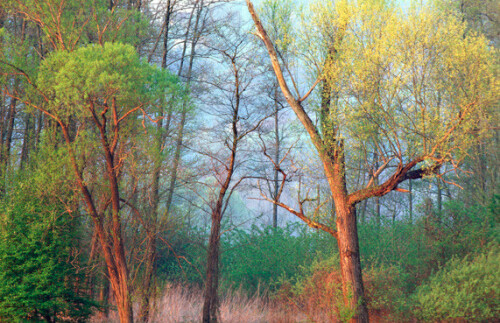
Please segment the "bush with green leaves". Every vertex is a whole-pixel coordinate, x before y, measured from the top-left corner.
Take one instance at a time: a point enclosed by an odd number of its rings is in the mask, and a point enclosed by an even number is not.
[[[389,225],[380,226],[373,222],[363,223],[359,225],[361,257],[363,267],[386,266],[396,266],[404,276],[404,291],[411,294],[432,272],[437,270],[454,256],[461,257],[481,249],[493,241],[499,242],[498,235],[498,207],[500,200],[498,195],[491,200],[489,207],[474,205],[467,206],[459,201],[451,201],[445,204],[442,211],[432,210],[434,216],[422,216],[413,223],[405,221],[397,221]]]
[[[265,227],[261,228],[254,226],[248,231],[242,230],[234,230],[226,235],[223,241],[223,250],[221,261],[222,284],[226,287],[241,287],[252,294],[259,289],[273,291],[279,287],[279,276],[283,280],[289,279],[299,273],[301,267],[312,262],[321,248],[326,238],[324,234],[312,233],[300,223],[294,223],[282,228]]]
[[[290,290],[283,289],[277,294],[278,298],[286,298],[287,304],[291,301],[306,312],[312,321],[337,321],[346,322],[350,320],[354,314],[353,310],[345,306],[342,291],[342,281],[338,253],[325,257],[318,255],[310,264],[300,267],[300,272],[291,279],[281,284]],[[364,269],[363,274],[366,301],[369,309],[372,314],[380,315],[388,319],[396,321],[400,320],[405,300],[403,275],[398,267],[381,264],[376,264]],[[289,295],[283,295],[286,291]]]
[[[222,234],[221,243],[220,280],[222,289],[241,288],[250,294],[260,291],[273,291],[279,288],[280,282],[285,281],[300,273],[302,267],[312,262],[320,251],[331,250],[333,241],[330,236],[321,233],[311,232],[300,223],[294,223],[283,228],[261,227],[253,226],[248,230],[236,229]],[[189,231],[179,229],[164,239],[171,245],[160,243],[160,249],[158,261],[158,270],[161,275],[161,280],[168,280],[198,285],[202,286],[206,260],[206,231],[191,227]]]
[[[11,187],[0,203],[0,321],[11,322],[42,319],[48,322],[65,321],[78,321],[83,320],[90,315],[95,304],[88,299],[83,292],[82,284],[84,280],[82,268],[78,268],[78,253],[75,246],[79,236],[79,219],[73,213],[76,200],[73,199],[73,192],[69,187],[64,168],[51,168],[59,165],[64,155],[54,152],[52,157],[46,156],[37,160],[40,166],[29,170],[32,174],[25,178],[20,173],[16,186]]]
[[[424,321],[432,322],[446,320],[453,320],[457,319],[478,322],[496,321],[500,316],[500,283],[498,277],[500,270],[500,247],[496,244],[490,244],[489,250],[473,257],[455,258],[450,261],[440,270],[431,277],[428,282],[418,287],[415,296],[416,306],[414,310],[415,316]]]
[[[159,281],[163,282],[170,281],[186,283],[190,285],[203,286],[206,261],[207,254],[205,244],[205,236],[206,232],[196,227],[188,227],[181,223],[173,223],[161,234],[158,245],[157,268],[157,273]]]

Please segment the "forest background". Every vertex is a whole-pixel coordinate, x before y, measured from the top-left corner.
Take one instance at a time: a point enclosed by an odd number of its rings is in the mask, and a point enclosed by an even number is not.
[[[0,7],[0,321],[184,322],[189,321],[220,322],[371,321],[490,321],[500,318],[498,275],[500,264],[498,245],[499,195],[498,71],[499,5],[493,0],[441,0],[404,3],[378,0],[326,1],[301,4],[285,0],[266,0],[257,4],[253,17],[251,2],[188,0],[6,0]]]

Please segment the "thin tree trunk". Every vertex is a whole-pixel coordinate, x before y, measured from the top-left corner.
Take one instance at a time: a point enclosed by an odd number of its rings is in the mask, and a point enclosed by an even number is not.
[[[362,206],[360,208],[360,218],[362,223],[365,223],[366,221],[366,214],[367,204],[368,200],[364,200],[362,203]]]
[[[438,220],[440,223],[442,211],[442,189],[441,184],[439,180],[440,179],[436,179],[437,181],[436,186],[437,184],[437,195],[438,213]]]
[[[184,129],[187,113],[187,108],[184,103],[181,114],[181,118],[178,130],[178,133],[176,143],[176,147],[173,164],[171,172],[172,172],[169,184],[167,195],[167,215],[171,214],[170,213],[170,209],[173,199],[173,194],[174,194],[177,177],[178,167],[179,167],[181,150],[183,141]]]
[[[161,151],[165,138],[163,126],[163,120],[164,112],[162,107],[159,120],[157,123],[156,150],[158,154],[155,158],[155,162],[152,180],[152,187],[150,215],[146,251],[146,265],[142,289],[141,305],[138,316],[140,322],[148,322],[150,318],[150,306],[151,296],[154,290],[154,276],[156,269],[156,265],[157,243],[156,239],[158,218],[159,190],[160,177],[163,160],[161,157]],[[162,69],[166,70],[168,51],[169,28],[172,9],[171,0],[167,1],[167,10],[165,16],[165,32],[163,42],[162,64],[161,65]],[[167,126],[168,129],[171,118],[172,109],[168,109]]]
[[[275,144],[276,148],[275,155],[275,165],[279,165],[280,159],[279,161],[280,155],[280,148],[279,125],[279,120],[278,116],[279,111],[278,106],[278,86],[276,83],[274,90],[274,95],[275,117],[274,115],[275,121]],[[274,172],[274,198],[277,203],[278,202],[279,184],[279,172],[277,167],[275,167]],[[276,202],[273,207],[273,227],[277,229],[278,223],[278,206]]]
[[[237,140],[236,123],[238,113],[237,112],[238,108],[236,108],[235,118],[233,118],[233,144],[231,150],[231,155],[229,163],[228,172],[225,180],[220,190],[217,201],[213,210],[211,218],[212,220],[207,261],[207,266],[204,299],[204,303],[202,311],[202,323],[216,323],[218,320],[218,313],[219,302],[217,293],[219,276],[219,260],[220,238],[220,232],[225,195],[230,185],[234,169],[237,145],[238,144]]]
[[[103,283],[99,292],[99,303],[104,305],[105,306],[101,316],[103,318],[108,318],[109,312],[109,287],[110,283],[108,279],[104,276]],[[104,268],[105,272],[106,271],[108,269]]]
[[[44,120],[44,116],[42,112],[38,111],[37,112],[37,123],[34,141],[34,145],[35,150],[38,150],[40,142],[41,134],[42,128],[43,130]]]
[[[183,142],[184,128],[185,126],[188,108],[188,102],[184,99],[176,143],[176,147],[173,164],[171,171],[171,177],[167,193],[167,203],[166,201],[167,216],[170,212],[170,208],[172,203],[177,177],[177,173],[180,161],[180,155]],[[191,81],[193,64],[194,60],[196,45],[199,38],[199,29],[198,31],[199,22],[203,8],[203,2],[202,0],[196,16],[193,34],[193,39],[191,45],[191,50],[190,57],[186,79],[186,86],[189,87]],[[186,48],[192,16],[198,5],[198,0],[195,4],[188,25],[188,29],[185,36],[185,42],[181,59],[181,62],[178,74],[180,76],[182,72]]]
[[[202,323],[216,323],[218,319],[218,315],[219,302],[217,293],[219,276],[219,259],[220,237],[220,231],[222,218],[225,207],[229,201],[225,197],[230,185],[234,171],[237,151],[238,143],[241,138],[238,134],[239,106],[240,104],[240,82],[238,69],[236,67],[235,58],[231,57],[235,81],[235,89],[234,93],[235,97],[234,104],[234,108],[232,112],[232,144],[230,150],[229,164],[227,167],[226,177],[221,186],[216,203],[212,209],[211,224],[211,230],[207,262],[207,267],[204,298],[204,303],[202,311]]]
[[[31,114],[27,113],[26,112],[25,119],[25,127],[23,139],[23,143],[22,147],[20,165],[20,169],[23,169],[26,164],[28,161],[30,151],[33,145],[32,144],[32,136],[34,125],[32,121],[32,119]]]
[[[150,308],[151,296],[154,295],[154,276],[156,265],[156,238],[153,230],[150,237],[148,237],[146,249],[147,254],[146,263],[145,274],[143,282],[142,291],[141,303],[139,311],[138,320],[140,322],[148,322],[150,318]],[[156,224],[150,226],[155,229]]]
[[[160,114],[160,119],[157,124],[156,151],[157,155],[155,158],[154,169],[152,179],[151,206],[149,212],[149,221],[147,231],[148,237],[146,249],[146,265],[142,289],[141,306],[139,313],[139,321],[144,322],[148,322],[150,313],[150,304],[151,296],[154,291],[154,276],[156,269],[157,241],[156,240],[158,217],[159,193],[159,187],[162,164],[161,151],[164,140],[163,129],[163,110]]]
[[[6,125],[6,119],[5,117],[8,110],[8,108],[6,105],[7,99],[6,95],[2,95],[2,101],[0,107],[0,159],[3,153],[2,150],[3,150],[4,136]]]
[[[163,69],[165,69],[167,64],[168,48],[169,32],[169,28],[172,9],[173,9],[171,5],[171,0],[167,0],[167,10],[165,16],[165,30],[163,44],[162,62],[161,65]]]
[[[15,119],[16,115],[16,111],[17,99],[11,99],[7,116],[7,125],[5,135],[4,144],[1,148],[0,155],[0,195],[5,191],[5,183],[10,156]]]
[[[17,99],[11,99],[10,106],[7,117],[7,126],[5,138],[5,145],[3,153],[4,153],[2,160],[3,166],[5,168],[10,158],[10,153],[11,149],[12,141],[14,126],[16,115],[17,110],[16,112]]]
[[[410,224],[414,223],[413,222],[413,190],[412,181],[410,178],[409,183],[409,216]]]

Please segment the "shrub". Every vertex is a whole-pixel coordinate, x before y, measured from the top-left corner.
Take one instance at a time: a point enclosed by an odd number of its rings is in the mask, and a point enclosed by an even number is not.
[[[496,244],[490,246],[490,250],[474,257],[466,257],[462,259],[455,258],[450,261],[440,270],[430,278],[428,282],[418,288],[415,295],[416,301],[415,315],[425,321],[432,321],[460,319],[478,322],[494,320],[500,318],[500,307],[498,274],[500,270],[500,257],[499,248]]]
[[[72,215],[68,208],[76,202],[62,171],[50,172],[57,163],[57,155],[52,159],[46,159],[32,170],[33,177],[18,180],[17,185],[10,188],[8,193],[0,202],[0,321],[14,322],[19,321],[43,319],[49,322],[68,320],[83,320],[90,314],[94,304],[86,298],[82,291],[83,272],[78,270],[78,253],[75,247],[79,234],[77,217]]]
[[[223,251],[221,259],[221,273],[225,287],[241,287],[249,293],[254,293],[258,290],[268,290],[273,291],[279,288],[280,283],[277,278],[289,279],[299,273],[300,267],[313,261],[317,254],[323,235],[309,232],[299,222],[282,228],[275,228],[269,227],[261,228],[253,226],[250,231],[234,230],[225,236],[223,242]]]
[[[354,313],[344,305],[342,290],[342,282],[338,254],[322,259],[318,258],[308,267],[303,267],[302,271],[291,288],[292,296],[287,295],[287,302],[293,301],[314,321],[348,321]],[[363,273],[366,301],[371,315],[387,318],[398,319],[404,306],[403,278],[397,267],[383,265],[374,266],[364,269]]]

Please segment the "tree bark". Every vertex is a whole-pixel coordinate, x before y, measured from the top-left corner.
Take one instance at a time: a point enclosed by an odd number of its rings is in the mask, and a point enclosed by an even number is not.
[[[276,148],[275,155],[275,165],[279,165],[280,159],[279,161],[280,155],[280,148],[279,125],[279,121],[278,96],[278,87],[276,83],[274,86],[274,96],[275,114],[274,118],[275,124],[275,144]],[[276,202],[278,202],[279,186],[279,171],[277,167],[275,167],[274,172],[274,198]],[[277,229],[278,223],[278,206],[275,202],[273,205],[273,227]]]
[[[355,310],[351,322],[369,322],[366,302],[364,299],[364,291],[360,258],[356,216],[356,208],[352,205],[346,205],[342,203],[336,204],[337,220],[337,231],[338,237],[337,241],[339,253],[342,281],[342,285],[344,304],[348,305],[350,309]]]
[[[212,222],[207,262],[206,279],[206,285],[204,295],[204,301],[202,313],[203,317],[202,318],[203,323],[213,323],[217,322],[217,313],[219,302],[217,293],[219,274],[219,259],[220,237],[221,214],[215,210],[212,215]]]
[[[101,141],[106,161],[106,167],[111,193],[112,219],[112,228],[113,254],[115,262],[115,271],[109,269],[111,282],[115,296],[121,323],[133,322],[133,313],[128,282],[128,269],[126,260],[121,227],[120,204],[120,197],[118,183],[117,168],[115,162],[114,150],[110,146],[104,126],[96,122],[101,134]],[[112,109],[116,114],[116,103],[113,99]]]

